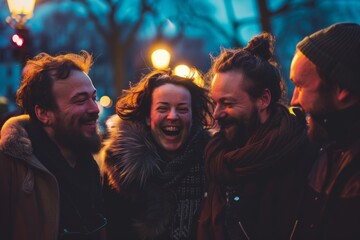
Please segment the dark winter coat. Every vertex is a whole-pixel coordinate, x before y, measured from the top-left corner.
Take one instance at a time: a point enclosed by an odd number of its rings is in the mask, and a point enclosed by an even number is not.
[[[141,124],[119,120],[118,127],[114,129],[105,148],[105,160],[102,166],[105,176],[104,196],[109,224],[107,231],[108,239],[167,239],[192,239],[196,227],[200,201],[204,191],[203,150],[209,139],[209,135],[207,131],[200,129],[193,131],[185,148],[179,156],[166,163],[159,155],[155,144],[148,129]]]
[[[322,121],[323,127],[327,130],[332,141],[326,145],[322,146],[318,152],[318,156],[307,179],[307,190],[304,194],[302,204],[299,209],[297,223],[294,229],[294,239],[318,240],[325,239],[360,239],[360,123],[360,105],[342,111],[336,112],[331,115],[326,116],[326,121]]]
[[[198,239],[205,240],[277,239],[289,239],[293,225],[296,220],[296,215],[302,188],[308,169],[306,162],[311,160],[313,153],[311,144],[307,141],[305,127],[295,116],[290,114],[286,108],[278,106],[267,121],[254,132],[244,146],[231,149],[227,149],[226,141],[220,132],[214,136],[206,149],[206,172],[209,177],[209,188],[201,212],[198,235]]]

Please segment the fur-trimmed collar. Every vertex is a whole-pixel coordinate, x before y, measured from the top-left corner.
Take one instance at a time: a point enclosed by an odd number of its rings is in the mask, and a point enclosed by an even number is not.
[[[141,123],[123,120],[118,117],[116,121],[109,130],[110,136],[106,142],[103,151],[103,162],[102,167],[107,176],[111,186],[118,190],[133,185],[140,187],[144,186],[152,176],[158,176],[162,175],[161,165],[167,164],[161,158],[158,153],[157,148],[151,136],[151,132]],[[195,128],[197,132],[193,132],[186,147],[181,155],[176,158],[180,161],[188,161],[193,162],[193,159],[200,159],[203,157],[196,154],[202,155],[202,151],[199,152],[196,150],[199,146],[201,150],[203,148],[199,145],[205,144],[210,137],[208,131]],[[183,170],[178,169],[180,173]]]
[[[25,125],[29,123],[30,119],[29,115],[21,115],[14,117],[10,118],[3,126],[1,130],[0,137],[0,150],[6,154],[13,157],[22,159],[26,159],[33,154],[33,150],[31,142],[27,133],[25,129]]]
[[[110,129],[110,138],[105,144],[105,156],[103,164],[104,170],[108,176],[110,184],[117,189],[132,184],[143,186],[149,177],[155,175],[160,172],[160,168],[159,163],[162,161],[151,138],[150,132],[146,130],[143,124],[128,121],[124,121],[119,118],[115,124],[114,127]]]

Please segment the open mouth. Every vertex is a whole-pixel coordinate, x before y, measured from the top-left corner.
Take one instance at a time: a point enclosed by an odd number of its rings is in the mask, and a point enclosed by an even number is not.
[[[180,129],[179,127],[171,126],[166,126],[168,127],[163,127],[162,130],[165,135],[170,136],[176,136],[180,134]]]

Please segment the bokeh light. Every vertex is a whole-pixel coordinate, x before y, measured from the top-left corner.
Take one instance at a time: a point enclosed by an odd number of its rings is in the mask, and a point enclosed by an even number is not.
[[[164,69],[168,67],[170,62],[170,54],[167,50],[163,49],[158,49],[153,52],[151,56],[151,60],[153,65],[156,69]]]

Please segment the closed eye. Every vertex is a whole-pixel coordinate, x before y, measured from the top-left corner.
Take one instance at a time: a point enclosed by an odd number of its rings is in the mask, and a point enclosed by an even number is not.
[[[163,113],[168,111],[168,108],[163,106],[156,108],[157,111]]]
[[[180,113],[188,113],[189,112],[189,108],[179,108],[178,111]]]

